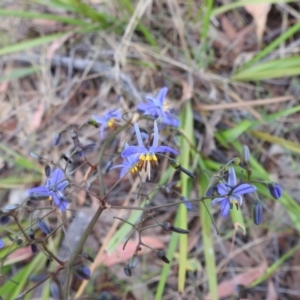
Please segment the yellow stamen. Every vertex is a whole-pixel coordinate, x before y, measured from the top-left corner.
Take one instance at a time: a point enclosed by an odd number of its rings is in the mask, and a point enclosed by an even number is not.
[[[112,130],[115,126],[115,118],[110,118],[112,119],[109,119],[107,123],[107,127],[111,128]]]

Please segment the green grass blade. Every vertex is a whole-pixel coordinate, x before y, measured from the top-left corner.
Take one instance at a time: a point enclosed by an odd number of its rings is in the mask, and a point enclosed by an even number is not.
[[[0,51],[0,55],[5,55],[13,53],[22,51],[38,46],[51,42],[65,35],[67,33],[63,32],[65,33],[59,33],[45,36],[25,41],[21,42],[1,48]]]
[[[254,287],[260,284],[269,278],[285,261],[291,257],[294,253],[300,249],[300,243],[292,248],[284,254],[273,264],[264,272],[264,274],[253,282],[252,283],[249,287],[250,288]]]
[[[212,223],[211,217],[209,213],[203,203],[201,202],[199,206],[199,216],[201,224],[202,229],[202,233],[204,252],[206,275],[208,279],[208,283],[210,295],[210,300],[218,300],[218,288],[217,271],[215,262],[216,260],[214,250],[212,237],[211,233]],[[207,174],[200,171],[199,190],[204,194],[209,183],[209,179]],[[206,169],[206,165],[200,156],[198,162],[200,170]],[[208,200],[205,203],[209,210],[209,203],[207,206]]]
[[[188,237],[187,235],[181,234],[179,238],[179,264],[178,287],[178,291],[183,292],[185,284],[187,267]],[[187,102],[185,106],[182,110],[181,117],[181,122],[183,130],[190,141],[193,141],[194,132],[192,107],[190,102]],[[190,169],[190,162],[189,164],[190,156],[191,146],[187,139],[183,136],[181,140],[181,149],[185,150],[181,152],[179,160],[182,167],[188,170]],[[189,198],[190,190],[190,179],[187,175],[182,172],[180,178],[181,192],[184,197]],[[187,229],[187,208],[183,205],[179,205],[178,210],[178,217],[179,215],[178,224],[179,228]]]
[[[13,70],[6,75],[2,76],[0,76],[0,83],[7,82],[17,79],[25,77],[34,73],[38,71],[41,68],[33,67],[28,67],[24,68],[18,68]]]
[[[2,9],[0,9],[0,16],[8,16],[21,18],[30,19],[41,19],[57,21],[63,23],[74,25],[79,25],[81,26],[90,24],[86,22],[79,19],[60,16],[52,14],[39,13],[26,11],[13,11]]]
[[[300,22],[299,22],[289,28],[276,39],[261,51],[248,62],[239,69],[237,70],[236,74],[248,68],[255,63],[269,54],[281,44],[289,38],[293,36],[295,34],[300,30]]]

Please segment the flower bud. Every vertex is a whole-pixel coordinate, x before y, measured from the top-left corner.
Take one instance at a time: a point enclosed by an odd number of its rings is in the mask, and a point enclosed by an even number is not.
[[[67,162],[70,164],[72,164],[72,160],[64,154],[62,154],[61,157],[62,158]]]
[[[160,250],[157,250],[156,254],[158,258],[159,258],[164,261],[164,262],[169,264],[170,262],[166,256],[165,255],[164,251]]]
[[[128,266],[130,265],[126,265],[124,268],[124,272],[126,276],[131,277],[132,276],[132,272],[130,267]]]
[[[2,238],[0,238],[0,248],[1,250],[4,246],[4,243]]]
[[[167,222],[163,222],[162,225],[162,227],[166,230],[182,234],[188,234],[189,232],[189,230],[187,230],[175,227],[171,224]]]
[[[243,145],[242,154],[242,159],[244,164],[247,165],[250,163],[250,151],[247,145]]]
[[[51,167],[47,164],[45,167],[45,173],[46,177],[50,177],[51,175]]]
[[[89,268],[87,266],[81,265],[76,268],[76,275],[82,279],[87,280],[89,280],[91,276],[91,272]]]
[[[53,141],[55,146],[56,146],[60,143],[61,137],[61,133],[57,133],[55,136]]]
[[[9,213],[14,211],[20,206],[17,204],[9,204],[11,205],[7,205],[3,208],[3,212],[5,213]]]
[[[209,187],[209,188],[206,193],[206,197],[212,197],[215,191],[215,187]]]
[[[186,202],[189,200],[185,197],[183,196],[181,196],[181,201],[185,201],[184,204],[188,210],[191,210],[192,208],[192,206],[190,202]]]
[[[262,207],[261,203],[257,202],[256,202],[253,209],[253,220],[256,225],[260,225],[262,218]]]
[[[130,260],[128,264],[128,266],[130,269],[134,269],[137,265],[139,261],[138,257],[134,255]]]
[[[42,157],[41,156],[34,152],[30,152],[30,156],[34,158],[35,159],[40,160]]]
[[[278,199],[281,198],[282,194],[282,190],[279,184],[275,183],[269,183],[268,186],[269,191],[271,195],[274,199]]]
[[[1,225],[5,225],[10,221],[10,217],[6,215],[1,215],[0,218],[0,223]]]
[[[38,219],[37,223],[39,227],[42,231],[43,232],[46,234],[50,234],[51,232],[51,230],[49,226],[43,219],[39,218]]]
[[[33,254],[36,254],[37,252],[37,246],[35,244],[31,244],[31,250]]]

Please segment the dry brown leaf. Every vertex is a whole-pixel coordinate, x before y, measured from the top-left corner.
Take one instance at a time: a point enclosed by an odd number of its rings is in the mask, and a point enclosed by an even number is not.
[[[8,256],[7,259],[5,259],[4,265],[8,265],[27,260],[33,256],[33,254],[30,246],[26,247],[25,247],[18,249]]]
[[[267,267],[266,263],[263,263],[257,267],[248,269],[249,270],[245,272],[237,275],[234,278],[224,281],[218,285],[218,298],[228,297],[234,295],[236,292],[236,285],[240,284],[241,285],[246,286],[250,285],[253,281],[262,276],[267,268]],[[210,295],[206,295],[205,300],[209,300],[211,299]]]
[[[237,36],[237,32],[236,30],[230,21],[228,17],[224,15],[224,16],[221,17],[221,23],[223,31],[230,40],[234,40]]]
[[[41,123],[44,112],[44,107],[45,109],[44,103],[45,102],[41,101],[37,109],[33,115],[31,123],[29,125],[29,130],[28,128],[29,133],[31,133],[38,129]]]
[[[123,244],[119,245],[117,249],[111,254],[104,254],[100,260],[105,266],[111,266],[125,261],[126,262],[131,258],[136,249],[137,244],[139,240],[130,240],[127,244],[124,250],[123,249]],[[143,243],[147,244],[156,249],[159,249],[164,247],[165,245],[156,237],[148,236],[144,236],[142,240],[143,240]],[[145,254],[151,251],[150,249],[146,247],[142,247],[142,251],[139,251],[139,255],[144,254]]]
[[[262,39],[263,33],[264,32],[267,19],[268,12],[270,11],[271,5],[270,3],[257,3],[259,4],[245,5],[245,6],[246,11],[250,14],[251,14],[253,18],[256,25],[256,33],[258,42],[261,43]]]

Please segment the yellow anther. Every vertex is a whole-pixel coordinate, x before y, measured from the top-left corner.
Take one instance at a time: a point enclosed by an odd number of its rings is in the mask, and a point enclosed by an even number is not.
[[[108,120],[107,125],[109,128],[113,128],[115,124],[115,118],[112,118]]]

